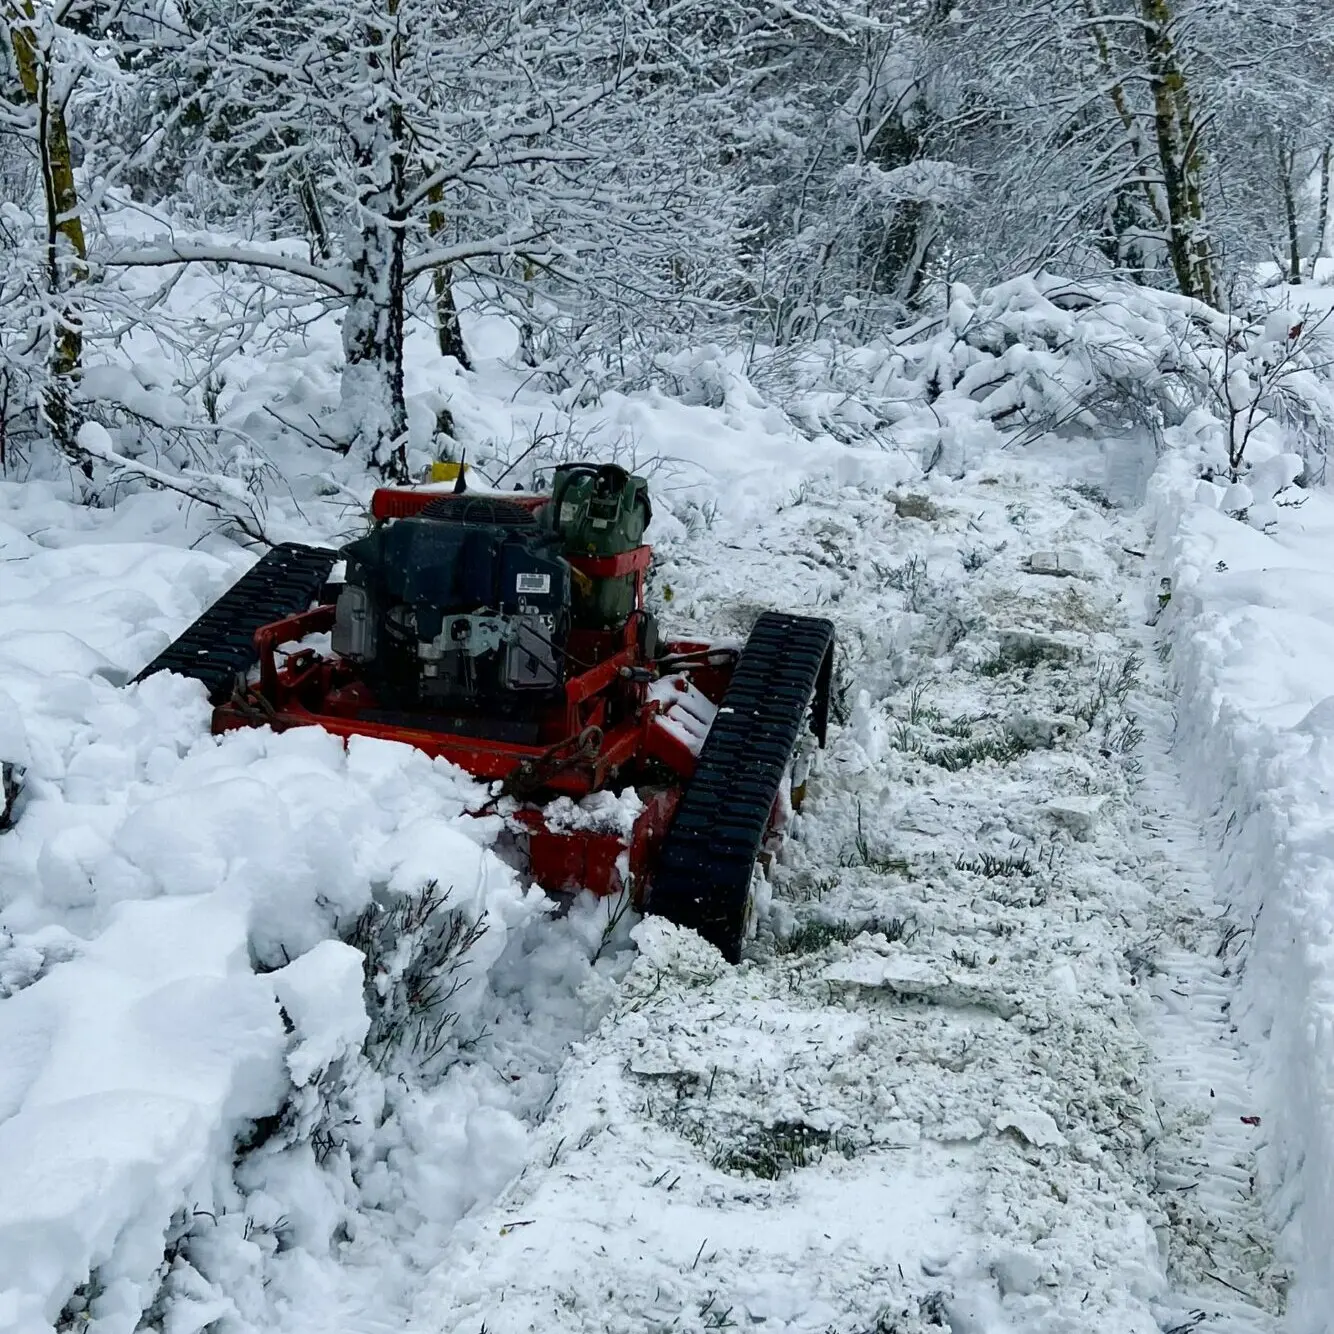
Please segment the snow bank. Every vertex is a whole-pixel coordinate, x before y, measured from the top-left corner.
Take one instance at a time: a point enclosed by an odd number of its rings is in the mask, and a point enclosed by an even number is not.
[[[193,684],[161,677],[112,698],[110,685],[92,695],[99,740],[67,754],[63,779],[38,766],[34,795],[0,852],[7,891],[0,955],[25,954],[36,962],[0,1012],[0,1225],[1,1329],[45,1334],[75,1289],[95,1279],[97,1330],[132,1330],[153,1300],[173,1219],[185,1205],[213,1212],[218,1172],[253,1122],[280,1114],[294,1092],[358,1053],[368,1022],[362,995],[362,955],[332,937],[365,905],[373,884],[409,893],[431,877],[452,888],[451,907],[489,925],[471,961],[482,977],[504,949],[507,928],[533,912],[509,869],[463,832],[463,805],[477,795],[469,779],[404,747],[355,743],[346,751],[320,732],[254,733],[219,743],[198,735],[203,717]],[[197,732],[178,754],[151,739],[174,708]],[[471,1033],[470,1008],[485,1003],[486,987],[463,988],[450,1002],[460,1033]]]
[[[1258,1108],[1267,1142],[1264,1186],[1272,1215],[1283,1227],[1286,1256],[1295,1272],[1288,1326],[1296,1334],[1323,1334],[1334,1293],[1334,1018],[1334,682],[1334,500],[1324,491],[1309,491],[1264,532],[1221,509],[1222,489],[1200,481],[1185,455],[1167,458],[1151,486],[1155,571],[1171,579],[1171,600],[1162,618],[1171,635],[1174,671],[1180,688],[1178,746],[1187,756],[1197,806],[1213,814],[1225,872],[1218,899],[1231,902],[1231,917],[1250,928],[1219,943],[1242,972],[1240,1008],[1232,1016],[1260,1067],[1266,1106]]]
[[[173,1216],[218,1156],[229,1151],[241,1121],[275,1112],[283,1093],[281,1059],[286,1039],[271,987],[249,969],[244,909],[220,894],[119,905],[97,939],[78,944],[79,955],[10,998],[0,1009],[0,1045],[8,1057],[0,1078],[0,1281],[0,1328],[34,1334],[49,1328],[74,1290],[97,1268],[101,1290],[95,1314],[105,1329],[133,1330],[152,1298],[165,1235]]]
[[[132,675],[252,559],[229,543],[188,532],[170,498],[140,496],[113,512],[69,504],[54,485],[0,485],[0,546],[8,563],[0,595],[0,742],[28,771],[19,822],[0,842],[0,1322],[4,1334],[41,1334],[77,1315],[97,1334],[128,1334],[170,1294],[173,1329],[198,1328],[223,1314],[242,1321],[237,1301],[273,1276],[255,1230],[284,1220],[320,1253],[358,1200],[331,1190],[310,1146],[340,1079],[357,1085],[366,1106],[386,1102],[361,1052],[369,1025],[362,953],[341,941],[375,894],[389,904],[435,881],[460,922],[480,924],[450,1003],[450,1043],[476,1035],[492,996],[487,979],[516,933],[542,906],[489,850],[496,823],[465,818],[481,791],[466,774],[405,747],[358,739],[346,749],[319,730],[209,737],[209,706],[199,685],[164,674],[127,686]],[[420,1190],[425,1217],[452,1219],[473,1197],[427,1187],[404,1172],[396,1185],[375,1184],[381,1196]],[[514,1129],[463,1141],[462,1155],[492,1144],[493,1172],[514,1170]],[[414,1116],[450,1129],[455,1119],[421,1095],[394,1130],[410,1137]],[[459,1120],[476,1115],[479,1098],[455,1089]],[[247,1179],[232,1180],[239,1145],[250,1145]]]

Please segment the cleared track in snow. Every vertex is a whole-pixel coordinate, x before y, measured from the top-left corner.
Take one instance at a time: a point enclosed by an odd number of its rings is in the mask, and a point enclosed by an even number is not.
[[[451,1333],[725,1328],[880,1334],[1254,1332],[1275,1330],[1283,1285],[1249,1181],[1254,1171],[1244,1066],[1228,1028],[1227,923],[1212,898],[1208,854],[1180,800],[1168,744],[1170,701],[1144,618],[1135,526],[1067,485],[1056,464],[1004,463],[966,487],[943,482],[920,500],[807,487],[773,523],[734,542],[697,540],[666,552],[659,580],[673,589],[673,616],[722,633],[742,629],[765,590],[789,608],[834,616],[843,642],[845,720],[813,781],[790,853],[763,891],[758,933],[740,969],[728,969],[694,938],[652,921],[638,928],[641,953],[600,1031],[575,1050],[521,1178],[459,1228],[415,1305],[414,1320]],[[1058,579],[1025,571],[1032,552],[1076,551],[1083,572]]]
[[[1265,1134],[1231,1015],[1249,923],[1236,920],[1216,893],[1212,854],[1198,822],[1183,800],[1185,788],[1172,745],[1172,699],[1157,660],[1158,644],[1145,634],[1146,690],[1136,701],[1145,734],[1140,750],[1145,776],[1135,799],[1139,814],[1139,874],[1149,888],[1154,914],[1151,948],[1135,960],[1145,1005],[1140,1021],[1156,1055],[1153,1084],[1163,1134],[1156,1153],[1157,1195],[1167,1219],[1163,1234],[1182,1306],[1176,1326],[1240,1334],[1274,1327],[1262,1314],[1281,1309],[1287,1276],[1274,1255],[1257,1188],[1257,1153]]]

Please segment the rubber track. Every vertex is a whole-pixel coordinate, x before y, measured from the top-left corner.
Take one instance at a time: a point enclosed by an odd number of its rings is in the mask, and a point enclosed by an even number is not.
[[[335,551],[286,542],[271,549],[217,601],[133,679],[140,681],[160,671],[170,671],[202,681],[215,705],[230,697],[237,682],[257,661],[253,635],[262,626],[306,610],[317,599],[338,555]]]
[[[718,947],[730,963],[739,961],[753,870],[775,798],[815,695],[828,691],[834,639],[833,624],[825,619],[765,612],[752,630],[660,851],[648,896],[647,910],[694,930]],[[827,710],[827,700],[815,699],[817,716]]]

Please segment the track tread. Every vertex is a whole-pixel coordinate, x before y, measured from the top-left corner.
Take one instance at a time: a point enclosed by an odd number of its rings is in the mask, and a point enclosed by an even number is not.
[[[201,680],[214,704],[229,698],[237,681],[256,661],[253,635],[262,626],[306,610],[318,596],[338,556],[334,550],[284,542],[272,548],[262,558],[133,679],[139,682],[163,670]]]
[[[739,961],[752,873],[775,798],[804,723],[808,705],[815,703],[821,729],[825,705],[814,697],[827,686],[835,629],[827,619],[768,612],[761,615],[748,639],[659,854],[648,895],[647,910],[696,931],[720,949],[730,963]]]

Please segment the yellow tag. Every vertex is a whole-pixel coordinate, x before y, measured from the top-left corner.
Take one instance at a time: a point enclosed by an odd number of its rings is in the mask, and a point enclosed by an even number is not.
[[[433,483],[454,481],[458,479],[461,470],[466,472],[466,464],[461,466],[458,461],[435,461],[430,465],[429,474],[429,481]]]

